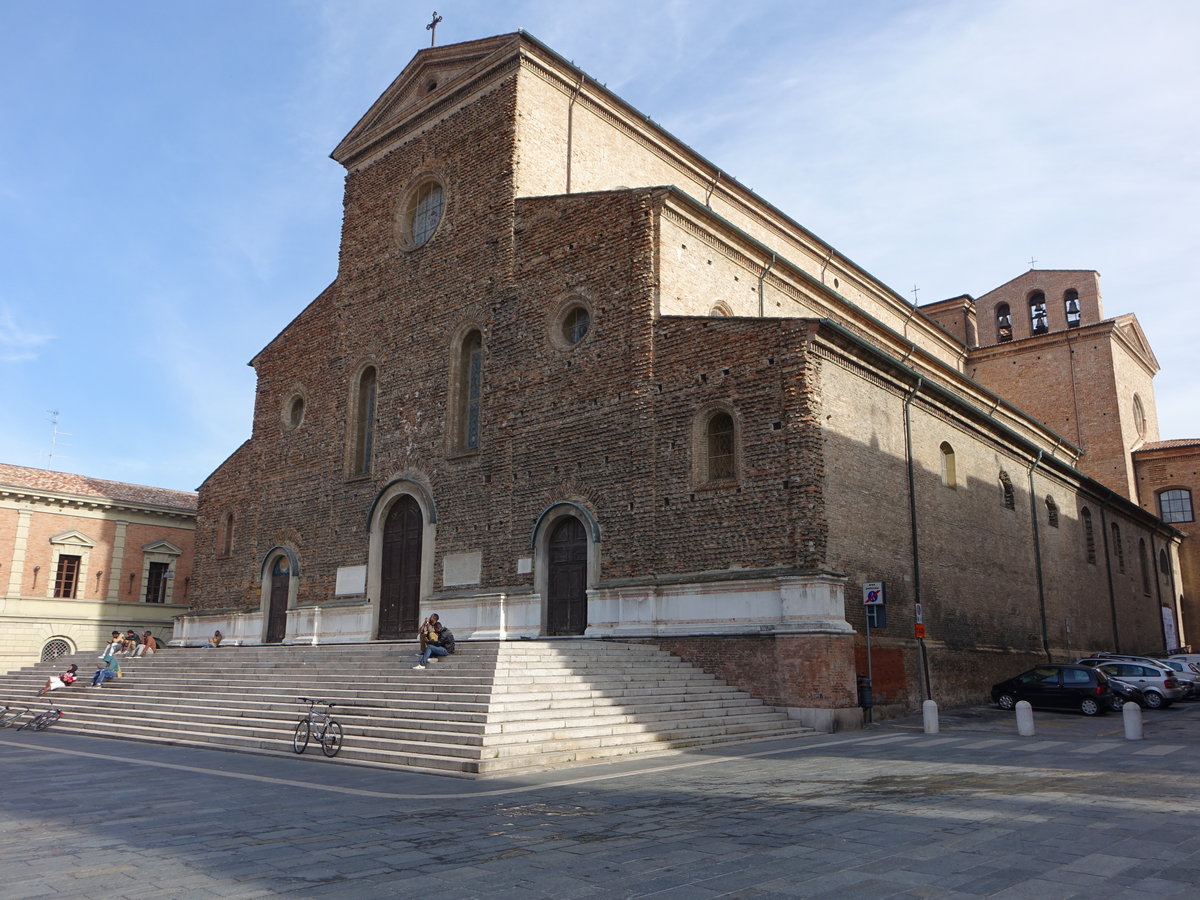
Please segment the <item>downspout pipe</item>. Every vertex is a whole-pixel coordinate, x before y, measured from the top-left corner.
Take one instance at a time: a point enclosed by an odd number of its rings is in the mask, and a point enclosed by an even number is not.
[[[925,378],[919,375],[916,382],[906,396],[903,406],[903,417],[909,502],[914,610],[921,601],[921,587],[918,530],[918,512],[915,494],[915,467],[912,449],[911,404],[922,387]],[[920,657],[924,697],[928,700],[932,698],[927,656],[923,638],[917,638]]]
[[[1053,662],[1050,644],[1046,604],[1042,555],[1040,549],[1040,535],[1037,497],[1034,476],[1044,453],[1040,448],[1028,472],[1028,480],[1031,505],[1031,522],[1035,562],[1035,568],[1039,608],[1041,621],[1042,643],[1047,662]]]
[[[1110,610],[1113,639],[1113,648],[1118,654],[1121,650],[1114,583],[1112,569],[1109,528],[1107,521],[1107,502],[1101,499],[1100,503],[1102,536],[1104,549],[1108,590],[1110,602]]]
[[[777,255],[773,251],[770,261],[758,276],[759,318],[765,317],[764,280],[774,266],[777,260]]]

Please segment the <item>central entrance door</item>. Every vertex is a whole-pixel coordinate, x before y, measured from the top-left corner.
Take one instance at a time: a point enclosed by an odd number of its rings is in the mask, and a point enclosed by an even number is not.
[[[548,543],[548,634],[553,635],[582,635],[587,627],[587,540],[583,525],[577,518],[567,516],[554,525]]]
[[[397,639],[413,636],[417,630],[421,580],[421,562],[423,519],[419,504],[409,495],[403,495],[389,510],[383,530],[378,639]]]
[[[265,643],[281,643],[286,635],[291,572],[288,557],[281,554],[273,561],[270,572],[270,592]]]

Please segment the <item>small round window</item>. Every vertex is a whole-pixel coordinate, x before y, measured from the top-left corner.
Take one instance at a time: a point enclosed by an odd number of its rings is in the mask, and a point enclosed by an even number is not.
[[[1138,437],[1141,438],[1145,436],[1146,428],[1146,418],[1143,405],[1139,395],[1135,394],[1132,401],[1133,413],[1133,423]]]
[[[293,395],[284,403],[282,419],[285,429],[289,431],[298,428],[303,421],[305,412],[306,404],[304,396],[298,393]]]
[[[591,324],[591,315],[585,306],[572,306],[567,311],[562,321],[561,330],[562,337],[567,345],[573,346],[581,342],[587,334]]]
[[[422,246],[430,240],[435,233],[442,219],[444,208],[444,190],[441,183],[431,178],[421,182],[407,194],[402,206],[401,223],[401,240],[406,249],[415,249]]]

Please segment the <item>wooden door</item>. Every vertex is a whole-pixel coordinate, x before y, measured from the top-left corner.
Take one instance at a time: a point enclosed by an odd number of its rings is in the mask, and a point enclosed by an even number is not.
[[[421,581],[421,560],[423,519],[419,505],[411,496],[405,495],[392,506],[385,521],[383,534],[378,638],[383,639],[397,639],[414,636],[417,629]]]
[[[266,643],[281,643],[286,635],[288,605],[291,576],[289,562],[286,556],[279,556],[272,565],[270,576],[270,594],[268,612],[267,632],[265,639]]]
[[[550,536],[548,548],[548,634],[553,635],[582,635],[587,627],[587,541],[583,524],[575,517],[565,517],[555,525]]]

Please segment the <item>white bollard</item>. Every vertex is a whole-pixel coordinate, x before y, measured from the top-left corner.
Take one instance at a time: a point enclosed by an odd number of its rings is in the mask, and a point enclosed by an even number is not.
[[[924,732],[928,734],[939,734],[938,704],[931,699],[923,702],[922,708],[923,710]]]
[[[1018,734],[1022,736],[1035,736],[1035,729],[1032,708],[1028,701],[1021,700],[1017,703],[1015,707]]]
[[[1143,722],[1142,711],[1139,705],[1133,702],[1125,702],[1122,712],[1126,740],[1143,740]]]

